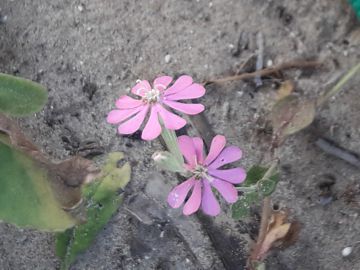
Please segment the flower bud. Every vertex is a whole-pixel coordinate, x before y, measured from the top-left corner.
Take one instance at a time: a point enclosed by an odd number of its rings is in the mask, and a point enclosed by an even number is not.
[[[152,156],[152,158],[158,166],[162,169],[169,171],[182,173],[186,171],[185,170],[184,168],[175,157],[173,154],[167,151],[156,151]]]

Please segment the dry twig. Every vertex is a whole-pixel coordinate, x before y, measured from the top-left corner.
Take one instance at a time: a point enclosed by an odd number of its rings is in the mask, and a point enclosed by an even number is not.
[[[220,78],[218,79],[211,79],[207,81],[206,81],[202,84],[206,85],[214,83],[222,83],[231,81],[236,80],[242,80],[254,78],[258,76],[265,76],[280,72],[280,71],[285,70],[296,68],[315,68],[321,66],[322,62],[316,61],[297,60],[293,60],[293,61],[286,62],[273,67],[270,67],[262,69],[262,70],[249,73],[244,73],[232,76]]]

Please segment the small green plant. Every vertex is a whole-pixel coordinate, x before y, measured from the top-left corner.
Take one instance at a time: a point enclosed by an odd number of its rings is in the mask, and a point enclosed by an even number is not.
[[[129,163],[125,163],[121,168],[118,168],[118,164],[124,157],[122,153],[119,152],[110,154],[107,162],[103,168],[100,177],[95,181],[83,188],[83,195],[85,199],[86,209],[86,223],[80,224],[64,232],[57,234],[56,241],[56,253],[62,261],[61,269],[68,269],[75,260],[78,254],[85,251],[90,246],[97,234],[107,223],[120,206],[123,200],[123,195],[118,195],[119,190],[124,189],[130,179],[130,175],[131,171]]]
[[[48,96],[47,91],[43,86],[39,84],[26,79],[5,74],[0,73],[0,112],[13,116],[25,116],[40,111],[43,107],[47,101]]]
[[[54,162],[32,143],[24,134],[15,121],[7,116],[25,116],[40,111],[46,102],[47,98],[47,92],[45,88],[38,84],[28,80],[0,73],[0,220],[22,227],[54,232],[64,232],[57,234],[56,249],[57,254],[62,260],[62,269],[67,269],[79,253],[87,249],[97,234],[106,224],[122,202],[123,197],[118,195],[119,189],[124,188],[130,179],[130,167],[127,162],[119,169],[118,164],[123,157],[123,153],[111,153],[108,161],[101,171],[90,161],[78,156],[59,162]]]

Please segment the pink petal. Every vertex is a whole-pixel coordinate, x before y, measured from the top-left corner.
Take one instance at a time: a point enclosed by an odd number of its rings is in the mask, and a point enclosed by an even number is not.
[[[218,135],[214,137],[211,143],[210,150],[208,155],[205,160],[205,165],[207,165],[211,163],[220,153],[223,149],[225,147],[226,141],[225,137],[221,135]]]
[[[196,159],[197,155],[194,143],[193,144],[193,139],[190,137],[185,135],[181,135],[183,136],[178,137],[178,144],[181,152],[185,158],[188,164],[193,168],[196,164]]]
[[[204,160],[203,140],[202,139],[198,137],[193,137],[195,138],[192,138],[196,153],[197,161],[198,164],[202,164]]]
[[[143,97],[145,93],[151,90],[151,87],[148,81],[147,80],[143,80],[139,82],[131,89],[131,91],[132,93],[139,96]]]
[[[239,147],[233,146],[228,146],[230,147],[226,147],[217,157],[213,162],[208,165],[209,169],[210,168],[216,169],[226,164],[239,160],[242,156],[242,152]]]
[[[183,113],[191,115],[195,115],[203,111],[204,111],[205,107],[201,104],[191,104],[176,102],[177,101],[164,100],[163,102],[168,106]]]
[[[158,117],[157,108],[155,104],[151,109],[151,111],[149,119],[143,130],[142,135],[142,139],[145,140],[152,140],[156,138],[160,135],[161,131],[161,126],[159,122]]]
[[[190,197],[185,204],[183,210],[183,214],[186,215],[190,215],[197,211],[199,209],[201,202],[201,190],[202,182],[198,180],[199,181],[196,181],[191,195]]]
[[[143,122],[146,115],[148,111],[149,105],[145,105],[147,106],[143,106],[142,109],[137,115],[123,123],[118,127],[118,132],[121,134],[131,134],[137,131],[140,127]]]
[[[166,89],[171,82],[172,82],[173,78],[169,76],[162,76],[157,78],[156,78],[153,83],[155,89],[161,90],[162,91]]]
[[[246,171],[242,168],[232,168],[234,169],[220,170],[210,169],[208,170],[208,174],[212,176],[220,179],[234,184],[238,184],[244,181],[246,177]]]
[[[205,93],[205,89],[202,85],[198,84],[193,84],[188,87],[173,94],[170,94],[166,91],[164,95],[164,99],[167,100],[174,100],[191,99],[198,98],[204,95]]]
[[[191,178],[178,185],[169,193],[167,200],[169,204],[172,208],[176,208],[180,207],[183,203],[188,193],[193,186],[195,182],[194,178]]]
[[[169,111],[168,111],[161,106],[158,106],[158,111],[163,121],[166,128],[173,130],[177,130],[185,126],[186,125],[186,121],[182,118]]]
[[[134,99],[130,97],[125,95],[126,96],[121,96],[115,103],[117,108],[120,109],[128,109],[135,108],[142,105],[144,103],[140,100]]]
[[[220,193],[228,203],[233,203],[237,201],[238,197],[238,192],[234,186],[230,183],[217,179],[213,179],[213,182],[212,180],[211,185],[215,187]]]
[[[165,91],[164,95],[168,95],[176,93],[186,88],[192,84],[193,82],[192,78],[190,76],[184,75],[182,76],[180,76],[170,88]]]
[[[143,107],[137,107],[137,108],[122,110],[111,110],[107,117],[107,122],[111,124],[117,124],[127,119],[133,115],[134,115],[140,111],[141,111]]]
[[[208,181],[207,180],[203,180],[203,185],[202,202],[201,206],[204,213],[208,214],[206,215],[214,216],[218,215],[220,212],[220,208],[219,204],[214,195],[210,185]]]

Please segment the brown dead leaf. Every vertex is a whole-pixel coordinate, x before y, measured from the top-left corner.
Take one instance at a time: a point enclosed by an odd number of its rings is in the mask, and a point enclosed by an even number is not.
[[[81,203],[81,188],[83,184],[91,181],[100,173],[100,169],[96,168],[92,161],[76,156],[60,162],[54,162],[36,146],[23,134],[15,121],[0,113],[0,132],[3,136],[0,137],[1,142],[8,144],[26,154],[47,171],[50,182],[58,201],[60,202],[64,209],[73,209]]]
[[[278,101],[274,106],[271,113],[271,119],[274,130],[274,134],[277,139],[277,145],[279,145],[284,141],[286,137],[295,133],[305,128],[310,125],[313,121],[315,116],[315,111],[316,107],[314,101],[307,99],[302,99],[294,95],[290,95]]]
[[[282,246],[283,247],[288,246],[292,244],[297,240],[298,234],[300,230],[300,225],[297,221],[292,222],[288,222],[288,212],[284,210],[279,211],[273,211],[268,226],[267,232],[265,237],[262,243],[256,256],[257,260],[263,260],[266,256],[270,249],[273,248]]]
[[[279,100],[280,100],[288,96],[293,92],[294,88],[294,84],[291,80],[287,80],[282,83],[277,91],[277,95],[276,99]]]
[[[275,227],[267,233],[267,234],[261,246],[260,253],[259,251],[259,256],[260,258],[264,257],[264,256],[276,242],[277,241],[285,237],[289,230],[291,226],[291,223],[284,223],[286,224],[279,225]]]

